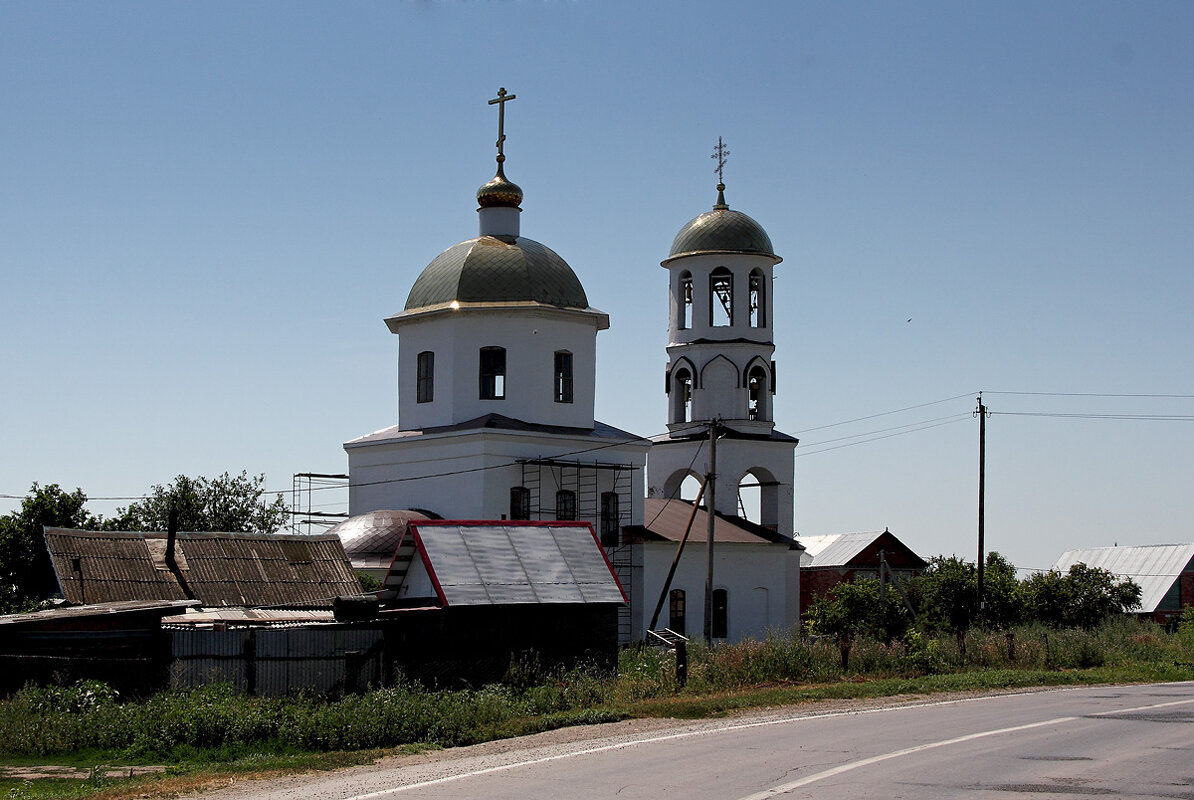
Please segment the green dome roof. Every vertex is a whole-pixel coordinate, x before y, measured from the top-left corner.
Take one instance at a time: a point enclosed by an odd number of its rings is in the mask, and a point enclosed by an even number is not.
[[[736,252],[775,256],[770,238],[762,226],[746,214],[726,208],[716,208],[698,216],[685,225],[676,236],[671,247],[669,258],[685,255],[713,252]]]
[[[560,307],[588,309],[587,297],[579,280],[565,261],[548,247],[526,238],[483,236],[456,245],[443,252],[425,268],[412,287],[405,306],[406,311],[453,302],[501,302],[532,301]]]

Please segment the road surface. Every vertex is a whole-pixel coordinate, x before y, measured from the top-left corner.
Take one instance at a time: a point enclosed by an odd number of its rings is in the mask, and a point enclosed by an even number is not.
[[[216,800],[422,800],[430,798],[484,798],[488,800],[626,800],[673,797],[689,800],[764,800],[768,798],[987,798],[1019,796],[1052,797],[1194,798],[1194,682],[1138,686],[1067,689],[942,700],[925,699],[897,704],[864,704],[833,710],[799,707],[699,723],[651,723],[652,731],[620,725],[583,729],[573,742],[550,736],[483,745],[328,774],[242,784],[205,795]]]

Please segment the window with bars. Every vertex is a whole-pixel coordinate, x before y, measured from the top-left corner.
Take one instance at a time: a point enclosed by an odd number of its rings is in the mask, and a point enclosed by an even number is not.
[[[602,492],[601,499],[600,536],[602,545],[608,547],[615,547],[619,545],[620,520],[619,505],[619,497],[617,492]]]
[[[669,619],[668,628],[676,633],[682,635],[686,635],[686,592],[682,589],[672,589],[669,594]]]
[[[531,516],[530,499],[530,490],[526,487],[521,486],[511,487],[510,494],[510,499],[509,518],[513,520],[529,520]]]
[[[718,267],[710,274],[709,325],[716,327],[733,326],[733,275],[729,270],[723,267]]]
[[[556,520],[575,520],[577,512],[576,496],[575,492],[568,490],[560,490],[556,492]]]

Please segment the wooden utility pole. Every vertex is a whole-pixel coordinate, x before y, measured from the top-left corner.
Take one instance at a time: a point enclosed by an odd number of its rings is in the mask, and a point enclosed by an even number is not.
[[[985,420],[987,416],[987,409],[983,403],[981,393],[977,399],[978,404],[977,413],[980,422],[979,451],[978,523],[977,597],[977,611],[981,615],[983,610],[984,602],[985,544]]]
[[[706,554],[707,558],[704,606],[704,637],[707,645],[712,645],[713,578],[715,511],[716,446],[717,432],[720,425],[720,419],[711,419],[708,424],[710,452],[709,469],[706,480],[707,541]]]

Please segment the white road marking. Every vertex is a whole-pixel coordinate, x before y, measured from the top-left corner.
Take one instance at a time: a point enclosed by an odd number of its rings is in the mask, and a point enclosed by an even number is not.
[[[1080,719],[1082,717],[1066,716],[1029,724],[981,732],[911,747],[851,762],[787,783],[753,794],[742,797],[737,800],[766,800],[812,783],[852,770],[914,753],[982,738],[1068,722]],[[1095,713],[1088,716],[1104,716],[1121,713],[1136,712],[1184,704],[1194,703],[1194,698],[1144,706]]]
[[[549,762],[624,749],[641,745],[747,729],[819,719],[876,713],[909,708],[932,708],[995,699],[1009,695],[994,695],[982,697],[958,699],[856,710],[839,711],[796,717],[789,717],[735,724],[717,728],[685,731],[593,747],[575,751],[499,765],[343,798],[343,800],[372,800],[407,791]],[[932,748],[998,734],[1075,720],[1080,717],[1061,717],[1046,721],[992,731],[981,732],[954,739],[922,745],[846,764],[764,792],[750,795],[738,800],[759,800],[769,798],[814,781],[873,763]],[[1098,713],[1103,715],[1145,710],[1194,702],[1190,699]],[[1077,687],[1059,691],[1076,691]]]

